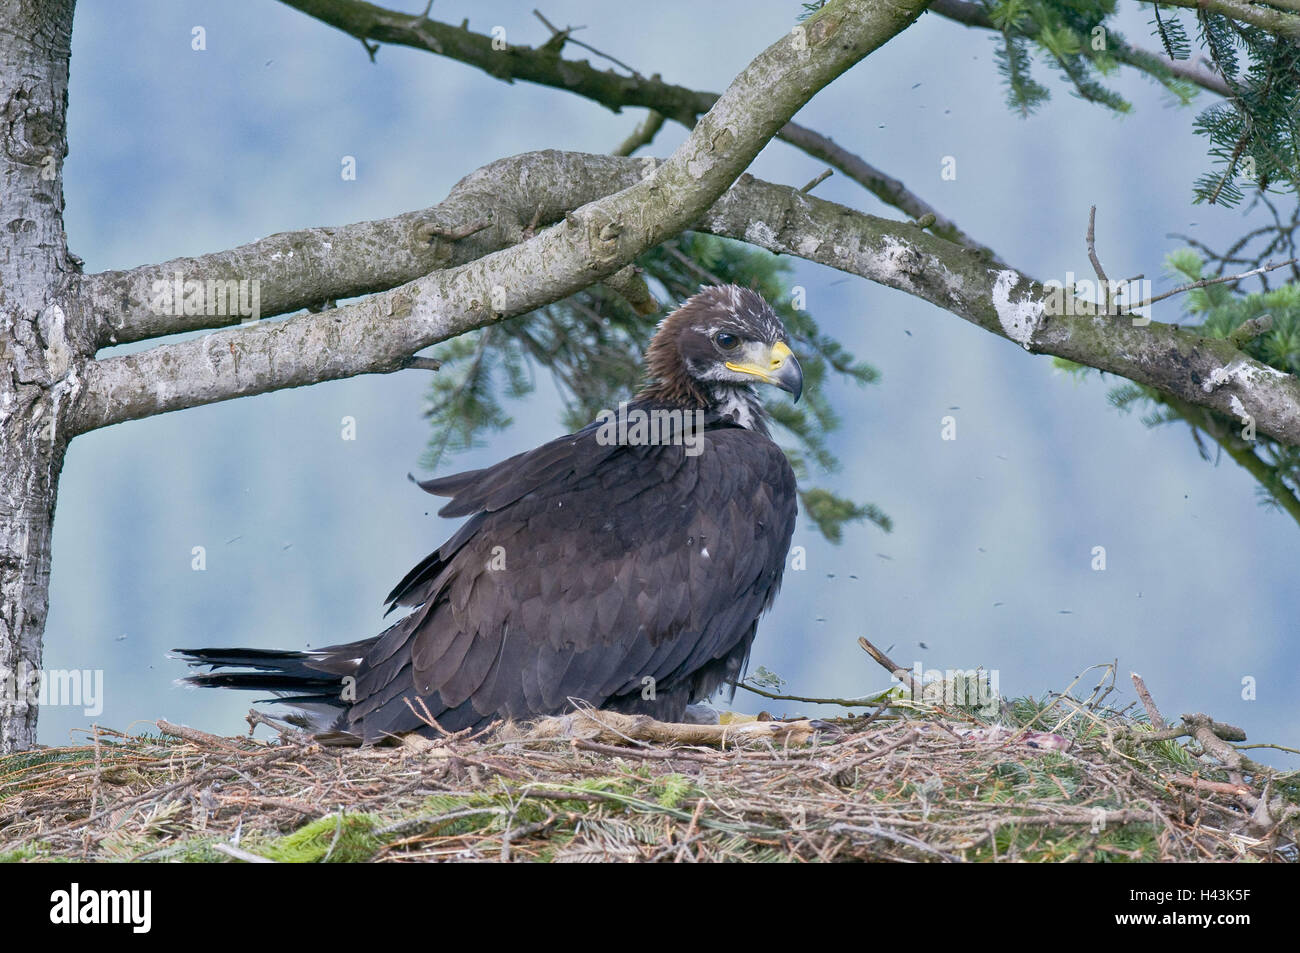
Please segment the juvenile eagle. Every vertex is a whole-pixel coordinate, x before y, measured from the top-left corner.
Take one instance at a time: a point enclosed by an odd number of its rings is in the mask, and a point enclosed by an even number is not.
[[[367,744],[404,732],[434,733],[425,713],[450,732],[501,719],[560,714],[577,698],[603,708],[679,722],[687,705],[740,678],[761,616],[779,588],[796,517],[795,477],[783,452],[772,441],[754,384],[762,381],[800,397],[803,377],[778,316],[758,293],[732,285],[703,289],[661,323],[646,354],[648,387],[581,430],[492,466],[418,483],[427,492],[451,498],[439,515],[470,518],[450,539],[411,570],[387,596],[388,606],[414,609],[375,638],[306,652],[247,649],[176,650],[191,665],[211,668],[186,680],[194,685],[266,690],[297,710],[322,737]]]

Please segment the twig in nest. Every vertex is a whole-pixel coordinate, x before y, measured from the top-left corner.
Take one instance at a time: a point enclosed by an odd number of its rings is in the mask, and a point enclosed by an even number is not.
[[[548,817],[540,821],[512,829],[510,825],[514,817],[513,813],[508,819],[506,829],[503,835],[500,862],[510,862],[511,856],[512,841],[522,839],[547,830],[556,823],[557,817],[553,812],[548,812]]]
[[[1206,715],[1197,713],[1181,715],[1183,724],[1190,733],[1201,745],[1205,751],[1231,769],[1254,774],[1270,774],[1269,769],[1264,768],[1237,751],[1227,741],[1245,741],[1247,736],[1243,730],[1234,726],[1216,722]]]
[[[297,729],[283,722],[266,715],[256,709],[250,709],[246,716],[246,720],[249,725],[249,735],[253,732],[258,725],[264,725],[279,733],[283,742],[303,746],[317,744],[316,740],[307,733]]]
[[[211,845],[213,850],[241,861],[252,863],[277,863],[273,860],[250,852],[223,842],[218,842]]]
[[[496,815],[506,814],[506,809],[497,807],[475,807],[432,815],[424,815],[405,819],[393,824],[379,828],[374,833],[380,836],[394,835],[398,838],[407,839],[436,829],[447,822],[464,818],[489,814]],[[396,846],[389,843],[389,847]]]
[[[232,751],[240,751],[245,749],[231,743],[227,739],[185,726],[177,726],[163,720],[158,720],[155,724],[162,733],[168,735],[179,738],[201,746],[216,747]]]
[[[336,816],[336,829],[330,844],[325,854],[321,859],[321,863],[327,862],[332,854],[342,834],[344,811],[339,811]]]
[[[765,742],[805,743],[826,726],[809,720],[789,722],[749,722],[733,725],[704,725],[661,722],[644,715],[630,715],[609,711],[579,711],[569,715],[546,718],[532,724],[520,740],[584,740],[614,744],[621,742],[664,744],[699,745],[723,747]]]
[[[94,762],[94,776],[90,796],[90,815],[94,814],[101,799],[101,787],[103,767],[101,749],[100,730],[98,725],[93,725]]]
[[[1271,749],[1293,754],[1300,754],[1300,749],[1293,747],[1272,743],[1254,743],[1250,744],[1240,744],[1236,745],[1237,750],[1245,750],[1263,748]]]
[[[1170,783],[1187,788],[1234,796],[1239,796],[1253,793],[1246,785],[1228,782],[1221,782],[1198,778],[1177,776],[1170,777]]]
[[[908,670],[898,665],[864,637],[859,637],[858,644],[877,662],[907,687],[913,699],[919,700],[923,698],[924,686],[916,682]]]
[[[666,749],[638,748],[601,743],[580,737],[573,742],[573,746],[577,749],[621,758],[632,757],[648,760],[674,760],[681,752]]]
[[[387,735],[388,739],[403,744],[430,745],[445,747],[455,741],[474,741],[493,732],[497,722],[492,722],[485,727],[476,731],[472,726],[453,732],[449,731],[436,721],[424,698],[417,696],[414,704],[408,695],[402,699],[409,709],[420,721],[437,731],[440,737],[435,740],[422,734],[413,732]],[[415,703],[420,706],[420,710],[416,710]]]
[[[827,704],[850,708],[871,708],[881,704],[881,693],[871,696],[853,699],[828,697],[810,697],[769,692],[741,681],[737,687],[741,688],[766,698],[776,700],[794,701],[809,704]]]
[[[1165,729],[1166,725],[1141,676],[1134,672],[1130,674],[1136,690],[1149,717],[1151,725],[1158,731]]]

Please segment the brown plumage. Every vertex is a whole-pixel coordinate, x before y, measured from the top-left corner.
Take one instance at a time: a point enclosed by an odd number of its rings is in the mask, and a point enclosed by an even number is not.
[[[802,380],[778,317],[758,294],[731,285],[704,289],[662,322],[646,354],[648,386],[621,410],[663,420],[654,440],[633,439],[637,430],[613,428],[614,415],[488,468],[423,481],[423,490],[450,498],[440,515],[470,517],[450,539],[410,571],[388,596],[389,606],[413,609],[378,637],[310,652],[227,649],[179,650],[182,658],[212,671],[187,678],[192,684],[268,690],[300,711],[314,730],[336,740],[372,742],[407,731],[434,732],[420,718],[425,709],[448,731],[514,718],[560,713],[578,699],[602,707],[679,721],[687,704],[706,697],[741,675],[759,619],[777,593],[796,516],[795,480],[784,453],[768,438],[765,417],[751,383],[769,382],[798,396]]]

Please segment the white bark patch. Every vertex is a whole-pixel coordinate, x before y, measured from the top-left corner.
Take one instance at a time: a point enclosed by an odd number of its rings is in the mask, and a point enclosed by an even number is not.
[[[45,357],[50,376],[55,380],[60,380],[67,376],[72,360],[72,351],[66,335],[66,317],[62,308],[57,304],[50,304],[41,313],[38,320],[41,334],[46,343]]]
[[[407,319],[413,323],[417,322],[423,325],[432,325],[446,308],[442,296],[433,291],[419,289],[411,303],[411,308]]]
[[[687,168],[688,174],[693,178],[698,180],[704,176],[715,164],[714,159],[709,154],[698,154],[687,162]]]
[[[1012,293],[1021,278],[1014,270],[999,271],[992,293],[992,301],[1001,326],[1006,336],[1029,351],[1034,335],[1038,330],[1044,308],[1042,303],[1024,295],[1017,301],[1012,301]]]
[[[800,256],[807,257],[814,255],[823,242],[809,234],[800,239],[797,247],[797,251]]]
[[[207,361],[209,370],[214,377],[220,375],[223,358],[229,351],[222,347],[222,343],[229,336],[221,333],[214,333],[203,336],[202,351]]]
[[[748,226],[745,233],[745,240],[750,243],[761,247],[770,248],[776,244],[777,238],[775,231],[767,223],[760,221],[755,221]]]
[[[1276,368],[1250,363],[1243,359],[1238,359],[1223,367],[1216,368],[1202,384],[1203,393],[1211,393],[1218,387],[1227,384],[1233,384],[1248,387],[1262,377],[1268,376],[1284,378],[1290,376]]]
[[[69,369],[51,389],[52,402],[51,409],[50,427],[48,437],[49,441],[53,443],[56,437],[56,430],[60,421],[60,406],[65,400],[74,401],[81,390],[82,382],[77,372],[76,366],[72,365]],[[52,473],[54,455],[50,454],[47,475]]]
[[[1235,394],[1230,396],[1230,406],[1234,414],[1240,418],[1246,418],[1250,417],[1241,401]]]
[[[888,241],[881,250],[881,255],[889,274],[901,278],[910,278],[911,274],[916,271],[920,258],[914,246],[908,243],[899,241]]]

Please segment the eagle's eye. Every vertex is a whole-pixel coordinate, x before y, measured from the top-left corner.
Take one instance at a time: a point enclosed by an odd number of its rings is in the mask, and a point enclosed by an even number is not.
[[[740,343],[738,336],[729,332],[721,331],[714,335],[714,340],[718,347],[726,351],[734,350]]]

